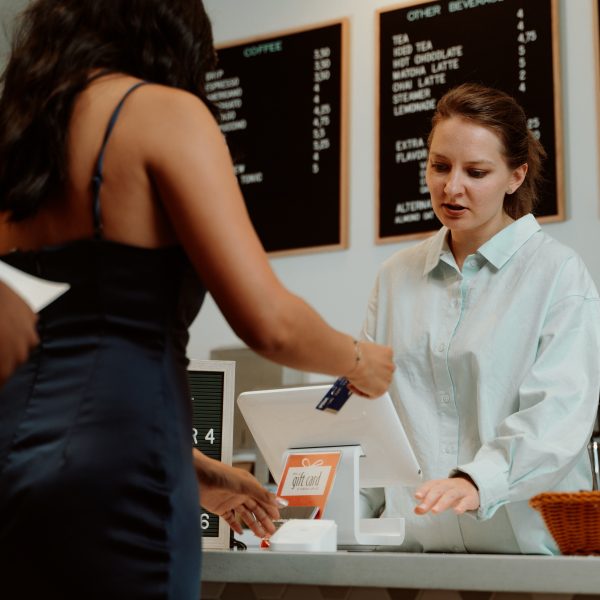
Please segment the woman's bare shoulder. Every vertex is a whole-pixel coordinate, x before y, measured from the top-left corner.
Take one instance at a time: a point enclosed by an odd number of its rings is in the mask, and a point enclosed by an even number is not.
[[[165,128],[176,126],[189,126],[195,122],[201,122],[207,119],[214,122],[214,118],[207,106],[199,97],[185,90],[149,82],[145,82],[136,93],[136,104],[140,118],[151,120],[154,125],[164,124]]]
[[[113,109],[125,95],[137,85],[124,104],[123,111],[128,116],[123,121],[143,136],[152,136],[153,132],[161,136],[167,135],[174,130],[180,135],[182,130],[209,121],[215,122],[214,117],[204,102],[197,96],[185,90],[139,79],[125,74],[116,73],[103,76],[93,80],[83,93],[76,105],[76,114],[79,110],[105,113]]]

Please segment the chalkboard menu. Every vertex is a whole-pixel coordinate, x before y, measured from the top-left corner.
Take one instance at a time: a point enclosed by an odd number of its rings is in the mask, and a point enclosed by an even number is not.
[[[188,381],[191,393],[192,409],[192,444],[209,457],[230,464],[232,459],[233,429],[233,401],[235,381],[235,363],[231,361],[192,360],[188,369]],[[201,513],[201,525],[204,548],[229,548],[230,536],[230,529],[228,524],[217,516],[203,509]]]
[[[226,137],[244,198],[253,224],[267,252],[274,253],[304,252],[346,247],[347,243],[347,202],[345,153],[346,23],[342,21],[323,26],[283,33],[218,48],[218,68],[208,74],[206,84],[209,99],[220,109],[222,130]]]
[[[544,164],[544,182],[535,214],[543,220],[563,220],[562,142],[556,0],[447,0],[435,2],[421,2],[379,12],[379,134],[378,151],[379,185],[377,242],[386,242],[409,236],[418,237],[441,227],[432,210],[425,178],[427,155],[427,139],[436,102],[450,88],[465,82],[475,82],[501,89],[515,97],[525,110],[530,128],[542,143],[548,156]]]

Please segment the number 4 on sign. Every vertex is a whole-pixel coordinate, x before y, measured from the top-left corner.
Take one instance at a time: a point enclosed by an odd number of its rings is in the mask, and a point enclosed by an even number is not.
[[[210,442],[211,446],[215,441],[215,437],[214,430],[212,427],[207,433],[205,437],[203,438],[207,441]],[[198,445],[198,437],[199,433],[198,429],[194,428],[192,428],[192,432],[193,442],[194,445]]]
[[[214,431],[215,430],[211,428],[207,433],[204,439],[207,441],[209,441],[211,445],[214,444],[215,438]]]

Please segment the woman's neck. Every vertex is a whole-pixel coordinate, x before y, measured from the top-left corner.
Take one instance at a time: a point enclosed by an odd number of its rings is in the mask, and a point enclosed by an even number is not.
[[[479,248],[500,231],[515,221],[513,218],[504,213],[500,224],[492,228],[488,229],[457,231],[449,230],[448,243],[458,267],[461,271],[465,260],[468,256],[474,254]]]

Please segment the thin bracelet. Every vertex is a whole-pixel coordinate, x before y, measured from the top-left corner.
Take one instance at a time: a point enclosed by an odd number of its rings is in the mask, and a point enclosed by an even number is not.
[[[360,340],[354,339],[353,340],[354,346],[355,362],[354,366],[348,375],[349,375],[355,371],[359,365],[362,359],[362,354],[360,346]]]

